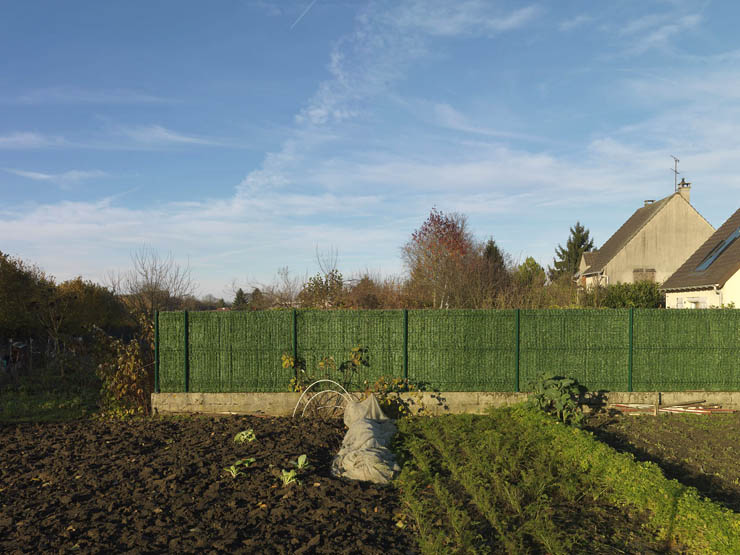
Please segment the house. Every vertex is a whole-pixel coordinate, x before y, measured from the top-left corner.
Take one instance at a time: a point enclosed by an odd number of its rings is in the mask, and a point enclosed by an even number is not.
[[[682,180],[674,194],[657,201],[648,200],[597,250],[583,255],[575,279],[584,287],[617,283],[631,283],[644,280],[656,282],[662,282],[672,275],[687,258],[714,233],[714,229],[690,203],[690,184]]]
[[[661,288],[666,294],[666,308],[708,308],[734,304],[735,307],[740,307],[740,239],[740,208],[694,252],[665,282]]]

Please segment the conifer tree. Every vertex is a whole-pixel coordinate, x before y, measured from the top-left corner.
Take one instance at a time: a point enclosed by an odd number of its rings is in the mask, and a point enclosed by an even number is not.
[[[580,260],[583,253],[593,250],[593,240],[591,239],[589,230],[577,222],[574,227],[570,227],[570,235],[564,248],[559,244],[555,252],[557,257],[553,259],[554,266],[548,269],[548,277],[552,282],[564,276],[572,277],[577,271]]]
[[[232,310],[246,310],[248,307],[248,301],[245,293],[240,287],[236,292],[234,300],[232,304]]]

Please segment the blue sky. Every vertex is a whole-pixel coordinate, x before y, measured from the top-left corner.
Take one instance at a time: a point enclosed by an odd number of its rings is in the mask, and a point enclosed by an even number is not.
[[[731,1],[575,2],[419,1],[257,0],[130,2],[0,1],[0,250],[34,262],[61,280],[79,275],[101,282],[109,272],[129,268],[131,252],[145,244],[189,263],[200,294],[229,295],[232,281],[245,287],[270,282],[280,266],[300,275],[316,273],[315,251],[338,251],[339,268],[347,277],[364,270],[385,275],[402,274],[400,248],[433,208],[464,213],[478,239],[492,237],[517,260],[532,256],[546,266],[576,220],[588,227],[599,246],[648,198],[659,199],[673,192],[672,154],[680,159],[679,171],[692,185],[692,204],[716,228],[738,208],[740,197],[740,38],[736,30],[740,7]]]

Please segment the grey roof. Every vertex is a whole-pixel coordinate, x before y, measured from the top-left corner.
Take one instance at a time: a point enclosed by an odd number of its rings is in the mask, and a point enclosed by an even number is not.
[[[740,208],[686,260],[664,283],[661,290],[680,289],[705,288],[714,286],[723,287],[727,280],[740,270],[740,239],[731,244],[703,271],[697,271],[697,267],[705,260],[716,247],[736,231],[740,226]]]

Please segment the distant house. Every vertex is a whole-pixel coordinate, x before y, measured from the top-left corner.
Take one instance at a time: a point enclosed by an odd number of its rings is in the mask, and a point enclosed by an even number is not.
[[[732,304],[740,308],[740,239],[740,208],[728,220],[697,249],[665,282],[661,288],[666,292],[666,308],[706,308]]]
[[[584,254],[579,265],[579,271],[575,277],[580,285],[587,287],[617,283],[630,283],[646,280],[660,283],[667,279],[703,243],[714,233],[714,229],[690,203],[690,184],[682,182],[675,193],[658,201],[648,200],[596,251]]]

